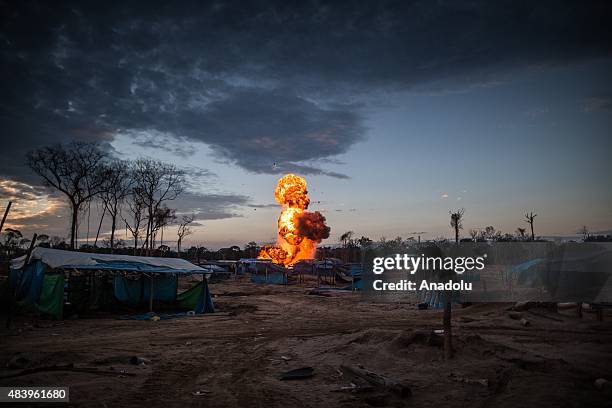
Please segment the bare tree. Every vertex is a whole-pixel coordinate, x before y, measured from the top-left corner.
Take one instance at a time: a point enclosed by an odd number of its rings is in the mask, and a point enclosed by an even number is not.
[[[134,250],[133,254],[137,256],[138,246],[138,240],[142,233],[142,224],[144,220],[144,216],[145,207],[144,203],[139,195],[132,192],[128,198],[127,202],[130,215],[131,215],[131,221],[126,218],[122,217],[125,223],[126,227],[130,232],[134,240]]]
[[[5,228],[2,234],[4,241],[3,245],[5,246],[8,256],[12,256],[10,255],[19,248],[19,244],[23,237],[21,231],[11,228]]]
[[[155,248],[155,243],[158,231],[161,231],[161,244],[163,247],[163,232],[165,227],[173,222],[176,218],[176,210],[168,208],[168,207],[164,205],[155,211],[153,224],[152,227],[152,244],[151,248]]]
[[[459,240],[459,230],[463,228],[462,222],[465,211],[463,208],[453,212],[454,211],[449,211],[450,217],[450,226],[454,229],[455,233],[455,241],[458,246]]]
[[[488,226],[483,229],[485,230],[481,230],[481,238],[487,240],[495,241],[500,239],[501,237],[501,231],[497,231],[494,226]]]
[[[523,240],[525,239],[526,229],[524,228],[518,227],[516,231],[517,235],[519,236],[521,240]]]
[[[46,244],[49,240],[49,236],[45,234],[39,234],[41,235],[37,235],[36,243],[38,246]]]
[[[127,162],[123,161],[117,160],[107,166],[107,174],[105,187],[101,194],[102,200],[111,220],[111,234],[109,242],[110,252],[113,253],[115,240],[115,233],[117,225],[117,219],[121,210],[122,205],[130,193],[131,189],[132,181],[130,168]]]
[[[62,192],[68,199],[71,209],[71,226],[70,249],[75,248],[79,212],[82,208],[83,204],[100,194],[104,188],[106,179],[104,161],[106,154],[95,144],[75,142],[65,145],[58,145],[36,149],[27,154],[27,163],[31,169],[43,179],[46,184]]]
[[[194,220],[194,215],[188,216],[184,215],[178,227],[177,234],[178,238],[177,243],[177,251],[180,257],[182,241],[184,237],[192,234],[192,229],[191,231],[190,225]]]
[[[526,222],[530,225],[531,231],[531,239],[532,241],[535,240],[534,227],[534,220],[537,215],[532,212],[528,213],[525,213],[525,222]]]
[[[470,229],[469,232],[470,238],[471,236],[472,241],[476,241],[479,233],[478,230],[474,229]]]
[[[151,159],[139,159],[134,164],[133,176],[134,178],[134,192],[142,202],[146,210],[147,222],[145,240],[145,245],[148,254],[153,248],[156,219],[155,217],[162,205],[166,201],[173,200],[183,191],[184,185],[184,173],[175,166]]]

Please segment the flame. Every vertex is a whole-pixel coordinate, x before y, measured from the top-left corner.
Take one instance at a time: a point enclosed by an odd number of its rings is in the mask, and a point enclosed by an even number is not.
[[[303,259],[312,259],[316,251],[316,244],[329,236],[330,228],[325,225],[325,218],[318,212],[311,213],[307,211],[310,201],[308,197],[307,184],[305,178],[292,174],[288,174],[279,179],[274,193],[277,202],[284,207],[278,220],[278,232],[277,245],[263,247],[258,258],[270,259],[275,263],[282,264],[286,266],[292,265]]]

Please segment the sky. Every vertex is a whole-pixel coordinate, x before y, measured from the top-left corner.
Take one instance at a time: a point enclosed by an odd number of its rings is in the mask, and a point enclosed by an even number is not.
[[[0,10],[1,93],[0,208],[15,201],[8,223],[28,235],[36,232],[68,237],[66,201],[47,187],[25,164],[25,153],[39,147],[76,140],[100,143],[111,155],[128,160],[148,156],[172,163],[187,172],[188,190],[170,205],[181,214],[195,214],[197,224],[183,245],[217,247],[274,241],[279,208],[272,197],[277,178],[290,171],[307,178],[313,210],[322,211],[332,232],[326,244],[333,244],[347,230],[372,238],[421,235],[422,240],[451,235],[448,210],[466,209],[463,234],[490,225],[509,234],[526,225],[523,213],[536,212],[536,235],[574,235],[584,224],[593,232],[612,231],[612,6],[607,2],[428,1],[374,2],[134,2],[92,5],[67,2],[1,2]],[[82,241],[95,234],[98,205],[93,203],[88,230],[85,213],[79,230]],[[171,246],[176,234],[170,227],[165,235]]]

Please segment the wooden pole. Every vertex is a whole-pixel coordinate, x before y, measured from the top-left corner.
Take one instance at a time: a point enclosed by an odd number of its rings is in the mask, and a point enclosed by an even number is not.
[[[443,318],[444,340],[444,356],[445,360],[449,360],[453,357],[452,342],[452,334],[451,315],[452,303],[451,305],[452,298],[452,294],[450,291],[444,293],[444,307]]]
[[[37,235],[38,234],[34,233],[28,250],[25,262],[23,266],[23,270],[29,264],[32,252],[37,239]]]
[[[106,206],[104,206],[103,211],[103,213],[100,219],[99,225],[97,231],[96,237],[94,243],[94,247],[97,247],[97,244],[99,236],[101,229],[102,224],[106,213]]]
[[[12,203],[10,200],[5,211],[4,215],[0,224],[0,233],[1,233],[6,219],[10,210]]]
[[[154,284],[154,274],[151,274],[150,277],[150,288],[149,305],[149,309],[151,313],[153,310],[153,302]]]

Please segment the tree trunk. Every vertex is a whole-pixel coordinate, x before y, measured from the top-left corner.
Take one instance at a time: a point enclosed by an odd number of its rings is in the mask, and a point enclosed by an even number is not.
[[[459,230],[458,226],[455,226],[455,241],[458,246],[459,240]]]
[[[154,232],[154,222],[153,215],[151,216],[150,225],[150,234],[148,246],[148,256],[152,256],[154,252],[155,239]]]
[[[72,205],[71,231],[70,245],[71,249],[75,250],[76,238],[76,233],[77,229],[78,217],[79,205],[73,202]]]
[[[94,243],[94,247],[98,246],[97,245],[97,243],[101,229],[102,224],[105,216],[106,210],[106,206],[104,206],[103,213],[101,217],[99,225],[97,231],[96,237]]]
[[[151,218],[149,215],[149,219],[147,221],[147,226],[145,239],[143,247],[144,247],[146,251],[146,255],[149,255],[149,246],[150,238],[151,230],[150,232],[151,222]]]
[[[134,256],[138,255],[137,254],[137,244],[138,242],[137,235],[134,235]]]
[[[536,240],[535,239],[533,224],[533,222],[530,223],[531,231],[532,241]]]
[[[113,254],[114,250],[114,239],[116,227],[116,218],[117,214],[116,212],[113,214],[111,214],[112,220],[111,230],[110,245],[110,253]]]
[[[443,317],[444,341],[444,356],[445,360],[450,360],[453,354],[452,347],[452,336],[451,319],[451,315],[452,311],[451,306],[450,292],[447,292],[444,294],[450,298],[445,299],[445,305]]]

